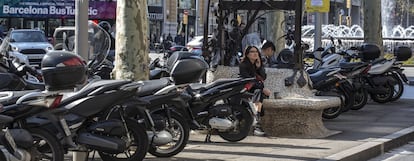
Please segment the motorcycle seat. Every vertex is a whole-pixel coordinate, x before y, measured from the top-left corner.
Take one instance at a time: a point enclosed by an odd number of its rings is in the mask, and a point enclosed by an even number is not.
[[[359,68],[366,65],[368,63],[364,62],[341,62],[339,65],[339,66],[341,69],[350,70],[354,69]]]
[[[382,63],[384,61],[388,61],[388,60],[384,58],[379,58],[381,59],[377,59],[371,63],[374,65],[375,64]]]
[[[231,82],[240,80],[243,78],[228,78],[224,79],[219,79],[213,82],[207,84],[195,83],[189,85],[189,88],[194,91],[202,90],[210,88],[216,86]]]
[[[66,99],[63,100],[61,104],[62,105],[64,105],[78,99],[82,98],[86,96],[97,94],[99,94],[101,93],[93,92],[95,89],[102,88],[103,91],[106,91],[111,88],[117,88],[123,85],[131,82],[132,81],[124,80],[98,80],[100,81],[91,82],[89,83],[81,89]]]
[[[13,121],[13,117],[8,116],[4,115],[0,115],[0,124],[5,124]]]
[[[314,71],[313,73],[309,73],[309,76],[313,84],[317,84],[315,83],[328,79],[327,74],[335,70],[337,68],[325,68],[323,69],[319,69]]]
[[[139,82],[143,84],[142,85],[137,92],[137,95],[140,96],[145,96],[150,95],[155,93],[159,90],[171,84],[171,82],[170,78],[166,77],[164,77],[164,78],[152,80],[142,81]]]

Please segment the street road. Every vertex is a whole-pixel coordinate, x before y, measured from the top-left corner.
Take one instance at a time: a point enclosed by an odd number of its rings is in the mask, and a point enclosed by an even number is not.
[[[414,159],[414,142],[409,142],[409,143],[399,148],[397,148],[380,156],[374,158],[368,161],[413,161]]]

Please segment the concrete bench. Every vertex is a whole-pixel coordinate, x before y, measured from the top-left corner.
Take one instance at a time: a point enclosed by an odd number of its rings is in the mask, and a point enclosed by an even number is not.
[[[338,133],[337,131],[328,130],[324,125],[322,121],[322,111],[327,108],[339,106],[341,101],[338,97],[315,96],[308,83],[304,87],[299,87],[296,82],[301,72],[296,73],[294,84],[290,86],[285,86],[285,78],[293,76],[294,71],[291,69],[266,68],[267,78],[265,82],[265,87],[270,89],[273,92],[269,99],[264,99],[263,106],[265,109],[265,115],[261,120],[261,126],[268,136],[277,137],[311,138],[323,138]],[[232,67],[218,66],[215,72],[209,72],[207,75],[207,82],[210,82],[220,78],[238,77],[238,67]],[[306,80],[309,80],[308,75],[304,73]],[[274,93],[278,93],[275,98]]]

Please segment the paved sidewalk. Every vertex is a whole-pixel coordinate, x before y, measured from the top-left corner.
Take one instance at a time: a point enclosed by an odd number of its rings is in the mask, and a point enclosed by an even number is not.
[[[148,154],[145,161],[168,161],[172,160],[181,161],[272,161],[324,160],[362,161],[380,155],[384,152],[402,145],[414,140],[414,86],[410,86],[406,85],[402,99],[392,103],[380,104],[370,101],[367,106],[357,111],[351,111],[341,114],[338,118],[331,120],[324,120],[324,124],[328,129],[333,130],[340,131],[340,133],[323,139],[304,139],[282,138],[278,137],[274,138],[250,136],[240,142],[232,143],[223,140],[217,136],[213,136],[212,139],[215,143],[204,143],[205,134],[193,133],[190,137],[190,141],[182,152],[171,158],[157,158]],[[414,78],[414,67],[409,67],[405,72],[409,78]],[[69,154],[66,160],[71,160]]]
[[[189,137],[191,141],[183,151],[174,157],[170,158],[156,158],[148,154],[145,160],[152,161],[183,160],[188,161],[210,160],[219,161],[223,160],[246,161],[270,161],[309,160],[364,160],[381,154],[383,149],[394,148],[414,139],[414,120],[414,100],[403,99],[396,102],[385,104],[379,104],[372,102],[361,110],[357,111],[350,111],[333,120],[325,120],[324,122],[328,129],[333,130],[341,131],[341,133],[322,139],[302,139],[280,138],[274,138],[250,136],[240,142],[232,143],[224,141],[217,136],[211,137],[216,143],[203,144],[204,135],[200,134],[193,134]]]

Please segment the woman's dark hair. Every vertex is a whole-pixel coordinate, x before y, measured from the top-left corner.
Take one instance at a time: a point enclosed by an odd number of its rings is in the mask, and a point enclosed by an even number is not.
[[[257,52],[258,50],[259,58],[261,58],[261,54],[259,48],[255,46],[247,46],[245,50],[244,51],[242,59],[242,62],[246,60],[247,58],[248,60],[247,56],[249,53],[249,52],[252,48],[256,48]]]

